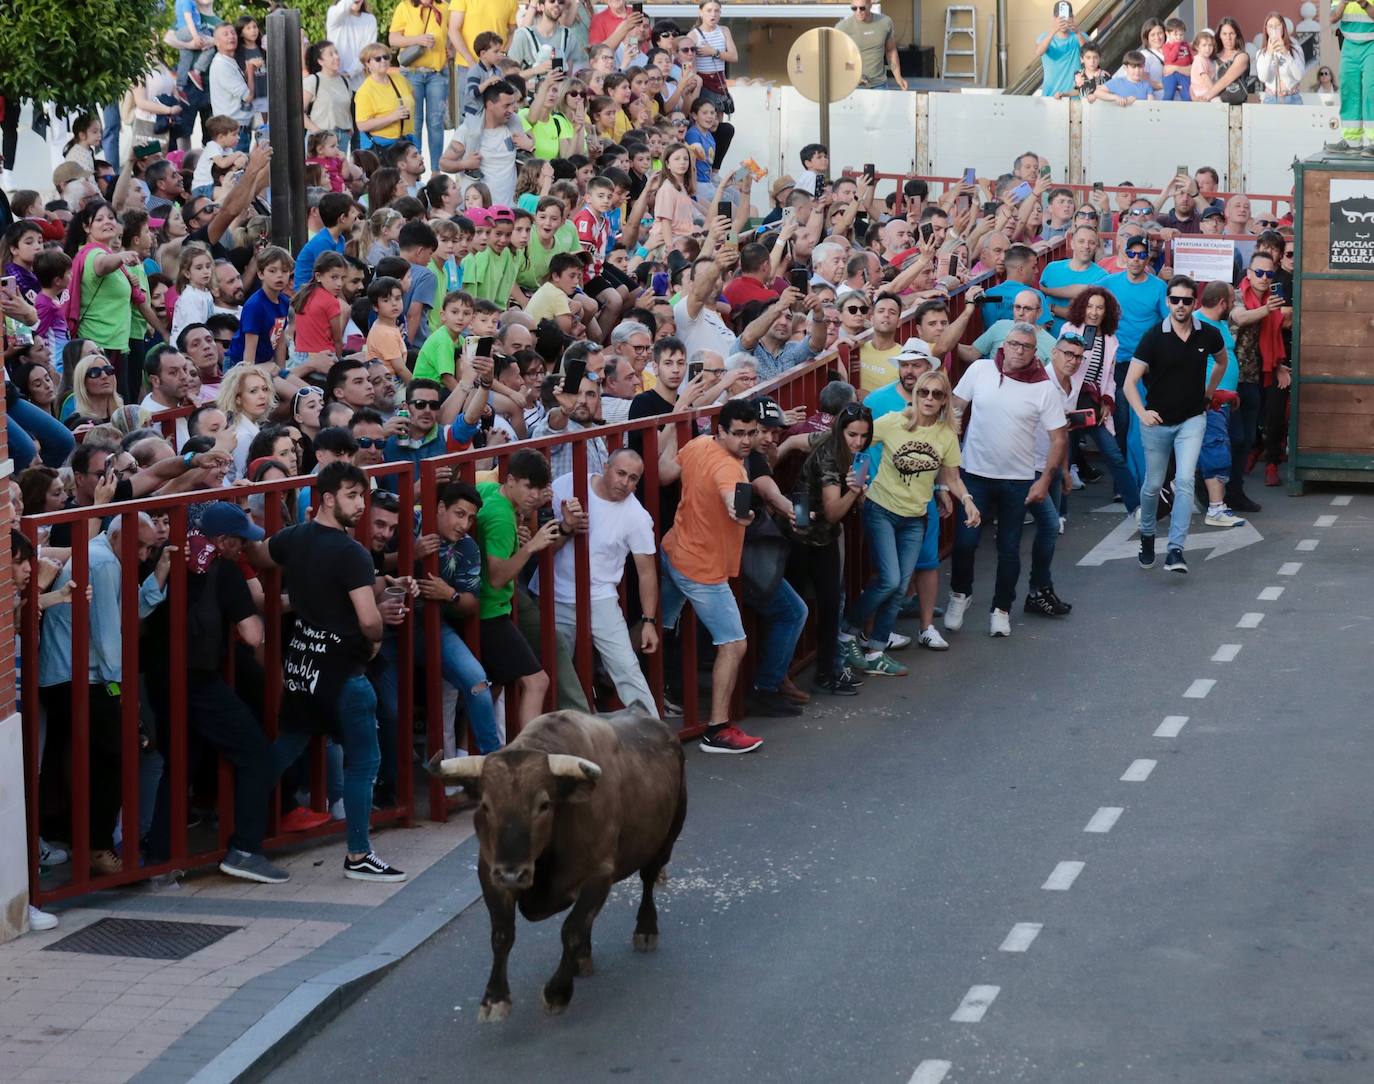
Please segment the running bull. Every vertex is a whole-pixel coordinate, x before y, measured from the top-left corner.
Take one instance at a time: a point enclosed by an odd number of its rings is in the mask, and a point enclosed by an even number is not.
[[[478,1016],[481,1021],[505,1020],[511,1008],[506,962],[514,941],[516,906],[528,921],[540,921],[572,907],[562,927],[562,955],[557,969],[543,989],[543,1006],[550,1013],[561,1013],[572,997],[575,976],[592,974],[591,927],[613,884],[638,871],[643,887],[633,940],[635,949],[648,952],[656,948],[658,929],[653,890],[684,824],[687,804],[683,752],[677,736],[662,721],[630,711],[596,717],[571,710],[540,715],[504,748],[491,754],[430,761],[431,770],[448,782],[460,784],[479,804],[474,820],[479,843],[479,879],[490,917],[493,964]]]

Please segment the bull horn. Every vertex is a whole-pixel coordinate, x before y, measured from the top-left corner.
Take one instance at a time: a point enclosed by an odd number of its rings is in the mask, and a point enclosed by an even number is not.
[[[551,773],[555,776],[579,779],[591,782],[597,781],[603,772],[598,765],[581,757],[563,754],[548,754],[548,762]]]
[[[480,755],[476,756],[465,756],[441,759],[443,753],[436,753],[426,764],[426,768],[431,774],[447,780],[475,779],[480,777],[485,757]]]

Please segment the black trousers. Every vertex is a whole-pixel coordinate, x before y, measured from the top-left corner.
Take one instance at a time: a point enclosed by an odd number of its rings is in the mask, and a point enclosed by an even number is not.
[[[189,672],[187,684],[187,709],[188,735],[199,738],[231,762],[235,769],[234,796],[234,829],[228,846],[251,853],[260,853],[266,832],[271,792],[277,781],[271,745],[258,718],[240,696],[218,673]],[[171,782],[170,766],[165,766],[159,783],[153,818],[144,844],[151,858],[165,859],[171,856],[170,790]],[[154,706],[159,718],[159,739],[162,752],[167,757],[170,712],[163,683],[161,694],[153,693]]]
[[[818,681],[834,676],[838,649],[841,562],[838,541],[833,539],[827,546],[816,546],[793,543],[785,576],[801,596],[806,597],[805,585],[810,582],[815,605],[817,644],[815,670]]]
[[[121,696],[112,693],[103,685],[90,685],[89,690],[88,737],[89,773],[88,784],[90,849],[94,851],[113,849],[113,834],[121,803]],[[72,814],[70,762],[73,726],[73,687],[70,682],[40,689],[40,697],[47,716],[47,737],[40,769],[41,818],[43,835],[48,838],[68,840]]]
[[[1263,427],[1264,463],[1275,465],[1279,464],[1286,449],[1288,421],[1287,417],[1290,389],[1280,389],[1275,384],[1263,388],[1263,405],[1262,409]]]

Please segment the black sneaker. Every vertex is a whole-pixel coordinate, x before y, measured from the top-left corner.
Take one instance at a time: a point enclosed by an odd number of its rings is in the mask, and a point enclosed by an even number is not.
[[[391,866],[370,851],[364,857],[355,860],[345,856],[345,878],[377,882],[394,883],[403,881],[407,878],[405,873]]]
[[[1262,506],[1250,498],[1241,491],[1228,494],[1226,503],[1234,511],[1248,513],[1256,513],[1262,511]]]
[[[834,695],[845,696],[858,695],[858,687],[839,676],[829,676],[824,678],[818,678],[815,683],[816,690]]]
[[[1187,574],[1189,570],[1182,549],[1175,547],[1169,547],[1164,565],[1164,571]]]
[[[1051,585],[1042,589],[1040,593],[1043,599],[1047,600],[1053,609],[1056,616],[1066,615],[1072,611],[1072,605],[1059,598]]]
[[[1037,590],[1029,593],[1025,600],[1023,609],[1026,614],[1045,616],[1049,617],[1060,616],[1061,612],[1055,608],[1051,594],[1044,591]]]
[[[1138,557],[1139,567],[1147,569],[1152,568],[1155,563],[1155,537],[1141,534],[1140,539],[1140,547]]]
[[[785,698],[777,690],[764,690],[755,688],[746,699],[746,707],[750,715],[761,717],[797,717],[803,714],[802,708],[797,704]]]
[[[1101,480],[1103,476],[1103,472],[1087,465],[1079,467],[1079,477],[1086,483],[1095,483]]]

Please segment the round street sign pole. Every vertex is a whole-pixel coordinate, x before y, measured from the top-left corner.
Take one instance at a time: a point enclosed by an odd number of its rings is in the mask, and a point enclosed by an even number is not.
[[[862,77],[862,63],[856,44],[845,34],[832,28],[815,28],[801,35],[790,50],[787,69],[791,83],[802,95],[820,105],[820,142],[830,147],[830,105],[847,97],[856,89]]]

